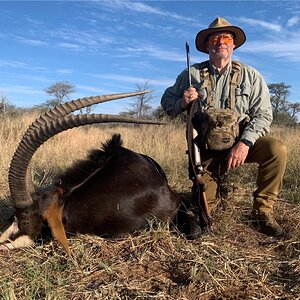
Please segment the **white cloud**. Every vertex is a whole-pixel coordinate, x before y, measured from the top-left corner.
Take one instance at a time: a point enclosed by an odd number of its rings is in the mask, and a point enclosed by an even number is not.
[[[274,23],[264,21],[255,19],[242,17],[243,18],[239,18],[239,21],[245,23],[249,25],[260,27],[273,31],[278,32],[280,32],[282,29],[281,25]]]
[[[35,66],[30,65],[24,62],[12,60],[4,60],[0,59],[0,66],[3,67],[7,67],[19,69],[35,70],[38,71],[45,71],[46,69],[45,67],[41,67]]]
[[[0,90],[5,92],[6,93],[12,93],[17,94],[17,93],[21,94],[32,95],[43,95],[45,92],[41,90],[39,90],[33,87],[28,86],[16,85],[2,85],[4,86],[0,86]]]
[[[37,27],[45,24],[44,23],[44,22],[41,21],[33,18],[28,15],[26,15],[25,18],[26,21],[33,25],[37,26]]]
[[[114,43],[114,38],[110,34],[102,32],[98,30],[90,29],[85,31],[73,26],[65,26],[56,30],[48,30],[45,34],[49,37],[56,40],[56,45],[53,44],[53,46],[58,46],[63,48],[67,48],[73,50],[86,50],[86,49],[98,51],[102,49],[106,46]]]
[[[4,60],[0,59],[0,66],[3,67],[20,68],[28,68],[28,65],[26,63],[18,61],[10,60]]]
[[[50,30],[40,31],[39,35],[42,36],[42,39],[37,38],[27,38],[29,37],[13,34],[8,34],[0,33],[0,38],[9,38],[22,43],[30,46],[41,47],[45,47],[62,48],[75,51],[80,51],[87,50],[96,51],[103,50],[103,48],[114,43],[115,42],[111,35],[107,33],[103,32],[99,32],[99,30],[80,30],[79,28],[72,26],[66,26],[66,25],[61,28]]]
[[[118,82],[123,82],[133,84],[149,82],[149,86],[153,85],[157,86],[161,86],[164,87],[172,85],[174,83],[174,79],[155,79],[143,77],[139,77],[129,76],[117,74],[91,74],[94,78],[98,78],[103,79],[110,80]]]
[[[159,9],[159,8],[140,2],[133,2],[113,1],[101,1],[101,5],[108,7],[111,9],[115,10],[126,9],[134,12],[141,13],[145,13],[158,15],[164,17],[172,18],[178,20],[188,22],[196,21],[196,19],[184,16],[171,12]]]
[[[287,26],[290,27],[294,26],[295,25],[299,22],[299,17],[297,16],[293,16],[295,17],[290,18],[287,23]]]
[[[122,48],[122,52],[127,53],[125,54],[134,56],[139,55],[143,55],[143,56],[147,55],[160,60],[169,61],[173,61],[180,62],[185,61],[185,56],[181,53],[177,53],[171,49],[167,49],[167,50],[162,49],[150,44],[144,44],[143,46],[135,45],[131,47]]]
[[[24,37],[13,35],[14,38],[25,44],[33,46],[48,46],[48,43],[45,41],[37,39],[31,39]]]
[[[268,40],[248,42],[238,51],[252,53],[267,53],[272,56],[278,58],[283,58],[289,61],[295,61],[300,62],[300,55],[299,50],[300,46],[298,40],[299,39],[292,40],[294,39],[286,39],[289,41],[282,41],[282,38],[276,39],[271,40]]]
[[[61,74],[69,74],[73,73],[73,70],[69,69],[58,69],[57,72]]]
[[[80,51],[84,50],[84,47],[80,46],[81,45],[74,44],[63,42],[62,43],[58,43],[54,45],[58,48],[62,48],[72,50]]]

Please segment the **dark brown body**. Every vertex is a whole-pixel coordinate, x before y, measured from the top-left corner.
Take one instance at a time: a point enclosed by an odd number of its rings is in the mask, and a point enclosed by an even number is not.
[[[157,163],[150,158],[121,147],[120,136],[116,135],[104,146],[104,150],[97,150],[92,152],[88,160],[81,162],[66,172],[61,178],[61,186],[65,192],[63,199],[63,223],[67,233],[90,233],[105,236],[116,236],[144,228],[149,220],[154,217],[164,221],[171,220],[175,217],[179,204],[179,200],[177,196],[169,187],[164,173]],[[79,183],[80,178],[73,175],[85,173],[86,178],[81,178],[84,183]]]

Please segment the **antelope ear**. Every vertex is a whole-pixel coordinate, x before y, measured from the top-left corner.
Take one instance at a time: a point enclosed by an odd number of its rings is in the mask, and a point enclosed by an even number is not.
[[[63,207],[60,203],[59,199],[60,199],[64,191],[60,188],[58,188],[55,192],[51,193],[51,198],[46,209],[43,211],[42,215],[43,219],[47,221],[52,233],[53,237],[56,238],[63,247],[66,252],[70,255],[70,251],[66,235],[64,226],[62,221]]]

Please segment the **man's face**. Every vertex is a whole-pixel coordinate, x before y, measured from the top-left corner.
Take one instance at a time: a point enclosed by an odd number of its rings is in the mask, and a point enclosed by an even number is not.
[[[209,35],[207,43],[207,49],[211,58],[222,59],[230,58],[235,47],[235,43],[234,38],[231,32],[223,31],[225,32],[212,33],[214,34]]]

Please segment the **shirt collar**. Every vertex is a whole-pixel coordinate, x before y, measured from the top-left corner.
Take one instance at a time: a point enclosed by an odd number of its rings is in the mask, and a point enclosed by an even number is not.
[[[210,74],[215,75],[220,75],[219,71],[215,68],[211,61],[209,59],[209,70]],[[228,64],[227,63],[226,69],[224,73],[222,75],[226,76],[227,74],[231,72],[232,67],[232,63],[230,60]]]

